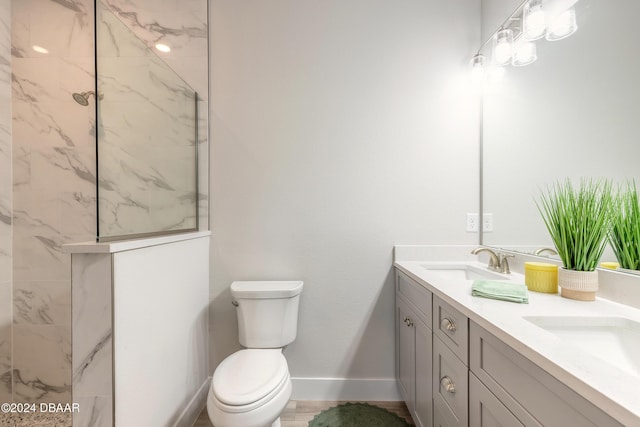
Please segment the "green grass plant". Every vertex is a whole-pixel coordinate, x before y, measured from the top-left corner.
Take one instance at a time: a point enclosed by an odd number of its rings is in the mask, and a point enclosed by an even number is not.
[[[610,223],[612,198],[611,189],[611,184],[608,180],[583,178],[578,188],[574,187],[569,179],[542,190],[536,204],[541,214],[565,269],[581,271],[592,271],[596,268],[606,246]]]
[[[640,270],[640,208],[635,181],[627,181],[626,186],[619,188],[613,199],[611,225],[609,236],[609,241],[621,268],[636,270]]]

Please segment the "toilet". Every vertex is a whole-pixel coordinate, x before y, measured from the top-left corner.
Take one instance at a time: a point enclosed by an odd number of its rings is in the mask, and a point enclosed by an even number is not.
[[[230,289],[238,320],[239,342],[245,349],[237,351],[222,361],[215,370],[209,391],[207,402],[208,413],[214,427],[280,427],[280,416],[289,401],[292,391],[292,385],[287,363],[282,351],[283,347],[296,340],[299,299],[303,286],[303,281],[237,281],[232,283]]]

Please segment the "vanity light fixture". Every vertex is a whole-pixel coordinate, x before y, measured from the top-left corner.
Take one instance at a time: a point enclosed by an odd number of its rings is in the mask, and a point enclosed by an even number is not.
[[[513,30],[506,28],[501,28],[496,34],[494,39],[493,58],[495,63],[500,66],[508,64],[510,61],[512,56],[513,42]]]
[[[512,65],[517,66],[523,66],[528,65],[534,62],[537,58],[536,47],[535,43],[528,41],[522,37],[515,43],[513,55]]]
[[[523,22],[522,35],[526,40],[531,41],[537,40],[543,37],[546,31],[545,12],[543,8],[543,0],[530,0],[523,6]]]
[[[488,83],[499,80],[505,72],[501,69],[506,65],[524,66],[532,63],[537,60],[536,45],[532,42],[543,37],[551,41],[560,40],[573,34],[577,29],[575,5],[579,0],[523,0],[518,7],[502,24],[495,32],[484,41],[471,61],[473,81],[484,80]],[[486,54],[491,48],[491,55]]]
[[[550,41],[557,41],[568,37],[577,31],[578,28],[576,19],[575,8],[573,7],[565,10],[550,18],[550,23],[545,38]]]

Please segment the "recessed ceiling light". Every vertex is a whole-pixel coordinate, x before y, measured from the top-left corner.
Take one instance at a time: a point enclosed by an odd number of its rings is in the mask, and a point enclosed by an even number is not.
[[[45,48],[37,45],[33,45],[32,48],[35,51],[42,54],[47,54],[50,52]]]
[[[160,43],[157,43],[155,46],[156,49],[162,52],[163,52],[167,53],[171,51],[171,49],[168,45]]]

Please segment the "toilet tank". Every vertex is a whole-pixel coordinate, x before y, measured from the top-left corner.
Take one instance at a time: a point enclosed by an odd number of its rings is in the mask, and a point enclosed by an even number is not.
[[[297,328],[299,299],[303,286],[303,281],[236,281],[231,284],[231,291],[238,319],[239,335],[239,343],[246,348],[281,348],[294,341],[297,334]]]

